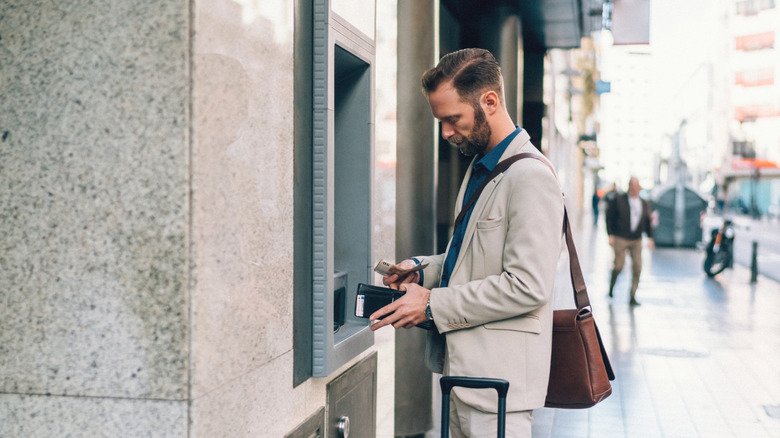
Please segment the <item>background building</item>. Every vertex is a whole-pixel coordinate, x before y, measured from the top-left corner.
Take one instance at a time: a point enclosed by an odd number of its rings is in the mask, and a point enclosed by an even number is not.
[[[718,175],[718,179],[725,192],[722,196],[726,198],[727,205],[732,212],[761,216],[767,214],[777,217],[780,210],[780,126],[780,55],[777,45],[777,37],[780,33],[780,17],[774,0],[734,1],[727,9],[730,41],[732,114],[731,119],[731,140]]]
[[[657,93],[653,93],[658,80],[655,72],[652,52],[645,46],[611,46],[611,42],[602,40],[606,46],[610,46],[603,57],[602,74],[611,85],[610,92],[601,96],[601,128],[599,137],[600,157],[603,168],[602,177],[608,183],[616,183],[621,190],[626,190],[630,175],[637,176],[644,187],[653,187],[659,146],[664,134],[659,128],[659,97]]]

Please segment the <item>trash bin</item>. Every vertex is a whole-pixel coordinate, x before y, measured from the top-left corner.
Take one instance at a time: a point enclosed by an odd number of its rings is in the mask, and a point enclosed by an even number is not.
[[[659,247],[695,247],[702,237],[701,214],[707,210],[707,202],[695,191],[681,184],[659,187],[651,195],[651,200],[657,216],[657,222],[653,234],[655,244]]]

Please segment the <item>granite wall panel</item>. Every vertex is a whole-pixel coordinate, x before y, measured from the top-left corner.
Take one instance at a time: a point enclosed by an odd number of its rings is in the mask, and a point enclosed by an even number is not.
[[[131,416],[135,408],[154,410],[145,400],[168,400],[172,412],[165,421],[185,416],[188,393],[189,340],[188,335],[189,235],[189,12],[187,1],[121,1],[73,0],[68,2],[7,0],[0,3],[0,209],[0,394],[8,409],[0,409],[1,427],[22,427],[81,415],[87,419],[102,402],[115,404]]]
[[[0,436],[5,437],[144,437],[187,437],[187,401],[121,399],[110,399],[86,397],[32,396],[13,394],[0,394]]]
[[[193,207],[192,220],[194,273],[192,342],[193,354],[192,397],[197,398],[257,369],[292,349],[293,209],[293,2],[278,0],[263,3],[222,0],[199,0],[194,3],[193,138]]]

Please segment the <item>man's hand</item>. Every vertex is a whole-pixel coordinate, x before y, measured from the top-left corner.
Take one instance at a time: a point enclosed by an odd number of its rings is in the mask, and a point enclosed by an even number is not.
[[[411,283],[418,284],[420,276],[419,272],[413,272],[402,276],[398,274],[393,274],[383,277],[383,284],[393,289],[398,290],[402,284],[409,284]],[[396,265],[400,268],[405,269],[416,267],[417,263],[413,260],[407,259]]]
[[[609,238],[609,245],[612,247],[614,247],[614,236],[610,235]]]
[[[411,328],[429,319],[425,316],[425,310],[427,306],[430,290],[424,288],[414,283],[402,283],[399,289],[407,292],[402,297],[390,304],[378,310],[368,317],[372,321],[377,321],[371,325],[371,330],[375,331],[385,326],[390,325],[396,328]]]

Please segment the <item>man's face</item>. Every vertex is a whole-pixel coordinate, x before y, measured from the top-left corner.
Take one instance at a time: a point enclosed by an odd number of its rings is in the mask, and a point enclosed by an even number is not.
[[[637,178],[631,178],[629,182],[629,187],[628,192],[630,196],[634,197],[638,196],[641,190],[641,187]]]
[[[442,83],[435,91],[429,93],[428,98],[434,117],[440,121],[442,126],[442,136],[461,151],[465,156],[472,156],[485,151],[491,135],[491,129],[486,119],[484,111],[478,104],[474,105],[463,101],[451,82]]]

